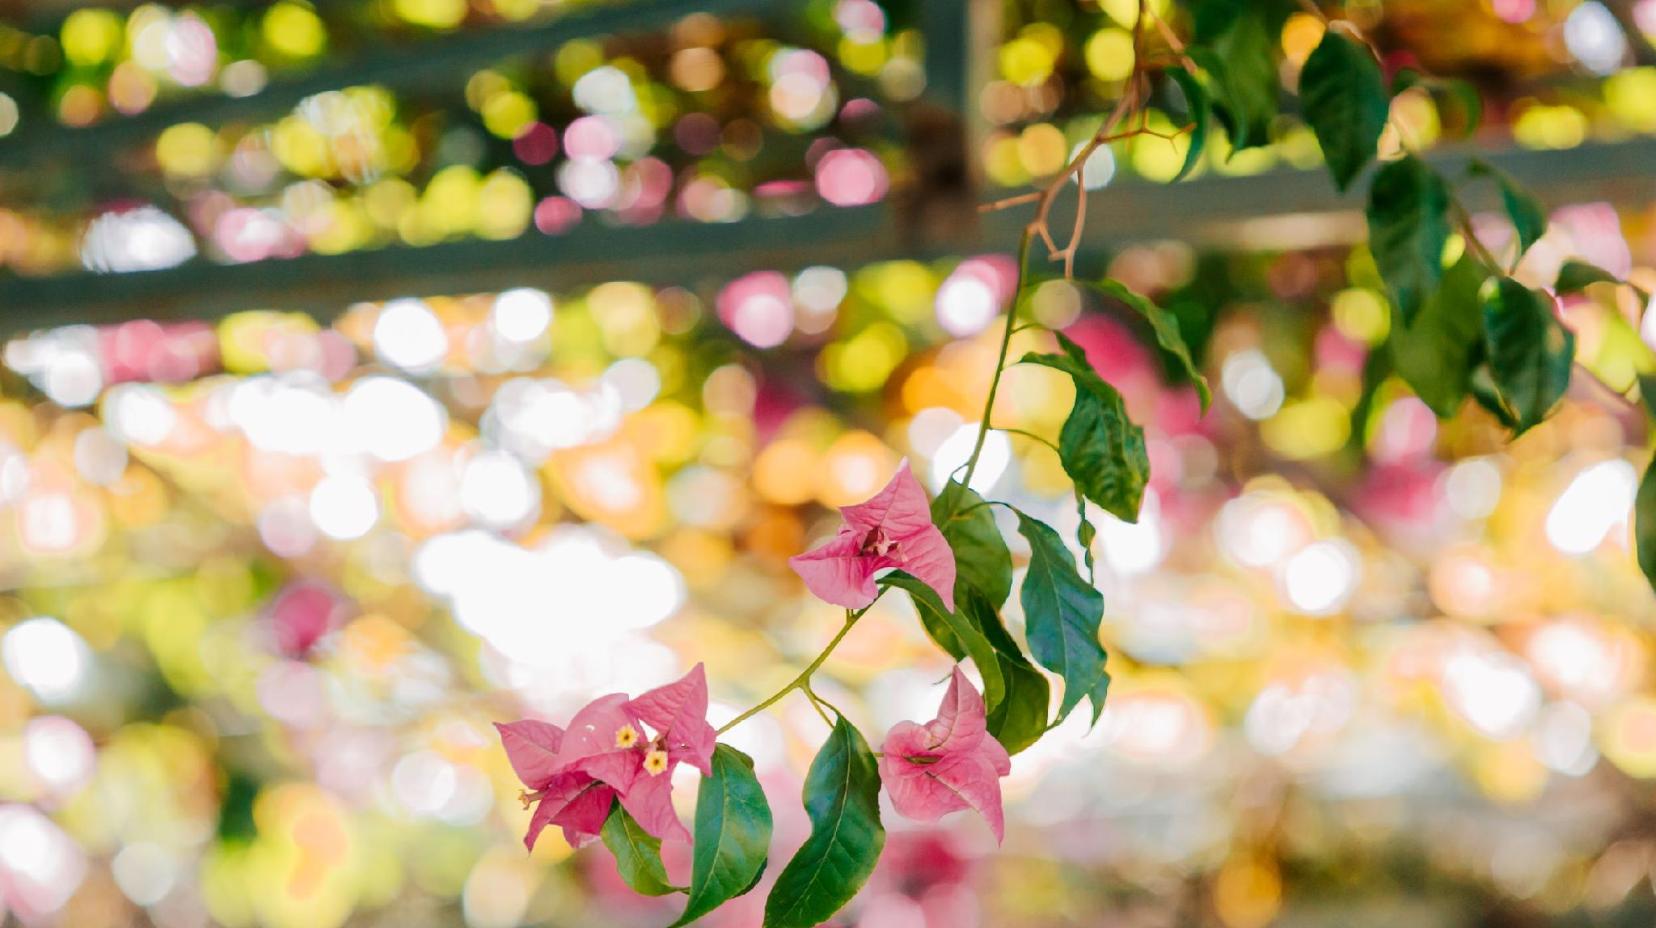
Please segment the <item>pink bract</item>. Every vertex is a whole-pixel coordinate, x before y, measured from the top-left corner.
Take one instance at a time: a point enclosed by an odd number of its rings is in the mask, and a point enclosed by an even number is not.
[[[1004,747],[986,730],[985,706],[980,694],[957,666],[935,720],[923,725],[909,721],[897,723],[886,736],[879,765],[883,782],[899,814],[920,821],[933,821],[950,812],[971,808],[983,816],[998,840],[1004,839],[1004,818],[999,778],[1010,773],[1010,759]]]
[[[952,612],[954,606],[955,558],[945,538],[932,522],[926,494],[904,460],[887,486],[867,502],[841,508],[844,524],[833,539],[812,550],[790,559],[790,564],[814,595],[827,602],[855,610],[871,605],[878,593],[873,576],[883,569],[902,569],[933,589]]]
[[[530,850],[546,825],[559,825],[571,847],[580,847],[597,837],[616,799],[647,833],[664,840],[691,840],[671,805],[671,770],[682,760],[708,772],[716,735],[705,719],[708,698],[704,667],[699,663],[684,678],[631,699],[620,693],[599,697],[577,712],[566,730],[550,723],[531,719],[495,724],[512,767],[528,790],[522,798],[536,807],[524,840]]]

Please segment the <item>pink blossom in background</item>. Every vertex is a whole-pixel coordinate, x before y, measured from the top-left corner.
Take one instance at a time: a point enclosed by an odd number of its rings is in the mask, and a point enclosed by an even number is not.
[[[850,206],[870,204],[878,201],[884,197],[889,188],[889,179],[886,169],[877,156],[862,148],[844,148],[828,152],[817,162],[815,179],[818,192],[828,202],[837,206]]]
[[[814,595],[823,600],[852,610],[869,606],[878,595],[873,576],[882,569],[902,569],[936,591],[948,608],[953,610],[956,566],[952,550],[932,521],[926,495],[905,460],[885,488],[865,503],[841,508],[844,524],[833,540],[789,560],[791,565]]]
[[[1010,759],[1004,747],[986,730],[985,707],[981,696],[957,665],[936,719],[923,725],[910,721],[900,722],[887,734],[879,764],[882,780],[898,813],[920,821],[934,821],[947,813],[970,808],[982,814],[998,841],[1004,840],[1004,817],[999,778],[1010,773]]]
[[[546,825],[559,825],[571,847],[580,847],[597,837],[616,799],[647,833],[664,840],[690,841],[689,833],[678,819],[671,802],[671,771],[681,760],[709,773],[715,735],[705,719],[708,698],[704,668],[699,664],[682,679],[631,699],[621,692],[600,697],[577,712],[566,730],[547,722],[529,719],[495,724],[515,773],[530,791],[522,796],[525,806],[536,805],[524,841],[530,850]]]

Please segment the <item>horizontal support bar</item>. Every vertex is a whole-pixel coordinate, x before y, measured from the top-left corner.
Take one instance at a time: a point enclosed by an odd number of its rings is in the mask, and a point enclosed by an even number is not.
[[[682,0],[634,0],[564,15],[543,24],[493,27],[384,48],[347,60],[322,66],[293,78],[275,78],[260,92],[240,99],[211,93],[159,105],[133,116],[112,117],[82,129],[55,125],[26,130],[0,143],[0,169],[21,167],[51,159],[106,158],[181,121],[214,125],[268,118],[285,113],[307,96],[348,86],[374,84],[405,90],[456,90],[467,74],[514,56],[550,51],[565,42],[579,38],[620,33],[658,31],[694,12],[728,15],[750,13],[772,14],[795,5],[784,0],[701,0],[691,5]]]

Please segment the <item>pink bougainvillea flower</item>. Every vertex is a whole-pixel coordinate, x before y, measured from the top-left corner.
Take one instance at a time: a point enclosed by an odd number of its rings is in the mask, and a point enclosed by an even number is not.
[[[645,831],[660,839],[691,840],[671,803],[671,774],[677,762],[687,762],[709,773],[716,734],[705,719],[708,697],[704,668],[699,663],[684,678],[631,699],[621,692],[600,697],[577,712],[566,729],[536,719],[496,724],[512,767],[528,790],[521,795],[526,808],[536,805],[524,842],[531,850],[546,825],[559,825],[571,847],[583,846],[598,835],[616,799]]]
[[[885,488],[867,502],[841,508],[844,524],[832,540],[789,561],[811,592],[824,601],[851,609],[859,609],[870,605],[878,595],[873,576],[882,569],[902,569],[936,591],[950,611],[954,608],[955,557],[946,540],[932,522],[926,495],[905,460]]]
[[[947,813],[969,808],[983,815],[998,841],[1004,838],[1004,820],[999,778],[1010,773],[1010,758],[1004,747],[986,730],[985,707],[981,696],[957,666],[935,720],[923,725],[908,721],[897,723],[886,736],[879,765],[883,781],[899,814],[921,821],[934,821]]]

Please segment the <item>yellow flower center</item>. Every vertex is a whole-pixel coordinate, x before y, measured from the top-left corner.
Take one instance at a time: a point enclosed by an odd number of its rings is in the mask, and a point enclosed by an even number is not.
[[[616,747],[624,749],[631,748],[639,742],[640,736],[638,731],[630,724],[626,724],[616,731],[614,742]]]
[[[668,766],[668,756],[666,752],[658,749],[650,751],[646,756],[644,763],[644,769],[652,776],[660,775],[665,772]]]

